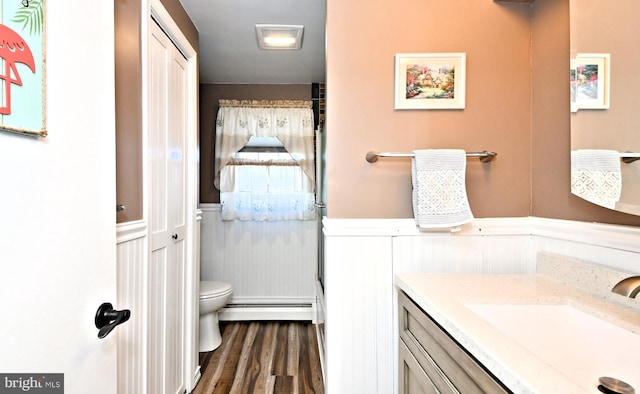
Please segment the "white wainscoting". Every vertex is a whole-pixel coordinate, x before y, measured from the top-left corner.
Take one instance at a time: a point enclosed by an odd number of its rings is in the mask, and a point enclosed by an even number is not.
[[[416,230],[413,219],[324,219],[325,247],[325,371],[326,391],[333,394],[379,394],[397,393],[397,316],[393,278],[394,272],[423,272],[491,274],[504,273],[535,273],[537,252],[543,251],[555,253],[637,273],[640,273],[640,228],[528,217],[477,219],[457,233],[427,233]]]
[[[148,244],[146,235],[147,225],[142,220],[123,224],[117,226],[117,304],[113,306],[118,310],[127,309],[132,311],[130,320],[117,328],[118,348],[117,354],[118,364],[118,393],[147,393],[147,371],[148,367],[147,352],[148,325],[147,312],[148,298],[146,290]]]
[[[163,365],[155,365],[149,359],[149,341],[163,339],[153,338],[149,320],[149,246],[147,234],[147,223],[143,221],[135,221],[117,225],[117,299],[114,309],[129,309],[131,313],[130,320],[116,328],[118,343],[117,359],[118,379],[118,393],[125,394],[149,393],[154,390],[150,387],[159,382],[150,382],[151,376],[164,376]],[[185,343],[179,352],[185,359],[179,361],[185,365],[184,376],[185,383],[188,393],[194,388],[200,377],[200,369],[198,355],[198,334],[197,327],[198,303],[186,302],[187,311],[184,326],[185,333],[184,338]],[[186,283],[185,287],[191,298],[196,297],[198,286]],[[197,270],[188,269],[187,273],[189,281],[196,283],[198,277]],[[197,268],[199,250],[193,250],[193,263]],[[157,371],[156,375],[151,374],[154,365]],[[200,221],[199,212],[196,220]]]
[[[220,312],[220,320],[314,320],[315,296],[315,282],[318,246],[317,236],[318,232],[318,221],[288,221],[266,222],[242,221],[221,221],[220,204],[200,204],[202,212],[200,274],[201,280],[212,280],[230,283],[234,287],[229,305]]]

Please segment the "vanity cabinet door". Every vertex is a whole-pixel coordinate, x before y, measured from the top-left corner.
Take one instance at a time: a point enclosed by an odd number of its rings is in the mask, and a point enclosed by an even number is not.
[[[399,350],[405,345],[408,350],[425,373],[428,379],[437,389],[437,393],[461,393],[465,394],[478,393],[509,393],[484,367],[454,340],[434,321],[401,291],[398,296],[399,326],[400,339]],[[399,369],[399,379],[400,389],[408,378],[404,374],[406,370],[401,350],[400,359],[402,363]],[[415,369],[409,368],[411,374],[417,376]]]
[[[399,394],[435,394],[439,393],[438,389],[418,362],[408,349],[404,341],[400,340],[399,345],[399,372],[400,376],[399,383]]]

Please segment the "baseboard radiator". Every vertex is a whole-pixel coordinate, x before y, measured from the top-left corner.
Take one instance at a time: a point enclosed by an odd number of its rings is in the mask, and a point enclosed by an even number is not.
[[[315,314],[315,306],[312,302],[307,304],[229,304],[219,312],[219,319],[222,321],[255,321],[264,320],[287,321],[313,321]]]

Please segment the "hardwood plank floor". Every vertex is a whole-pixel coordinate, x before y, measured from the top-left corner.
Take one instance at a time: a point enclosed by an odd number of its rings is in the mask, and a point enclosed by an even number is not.
[[[214,351],[200,354],[200,361],[202,376],[192,394],[251,394],[255,393],[266,394],[309,394],[313,393],[324,394],[324,388],[321,367],[317,345],[316,332],[313,324],[304,322],[221,322],[222,344]]]

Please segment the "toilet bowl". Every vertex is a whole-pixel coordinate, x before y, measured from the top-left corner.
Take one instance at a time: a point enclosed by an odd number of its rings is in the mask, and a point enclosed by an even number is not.
[[[227,283],[215,281],[200,281],[199,304],[199,352],[208,352],[214,350],[220,346],[222,340],[219,326],[218,315],[218,311],[228,303],[232,293],[232,286]]]

